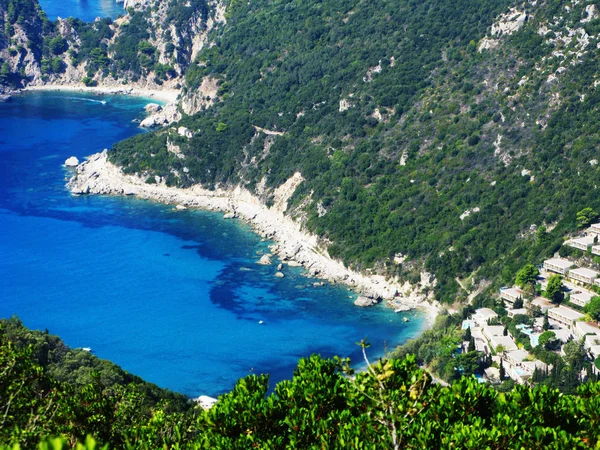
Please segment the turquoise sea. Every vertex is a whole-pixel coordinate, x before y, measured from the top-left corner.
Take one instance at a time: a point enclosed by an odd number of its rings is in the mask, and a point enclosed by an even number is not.
[[[123,4],[115,2],[117,0],[39,0],[41,6],[46,13],[49,20],[53,21],[60,17],[62,18],[75,17],[85,21],[93,21],[98,17],[102,18],[107,17],[115,18],[119,15],[123,13]]]
[[[285,268],[286,279],[274,278],[275,267],[255,264],[261,254],[268,250],[269,242],[264,242],[242,222],[222,220],[221,214],[198,211],[175,212],[172,207],[129,198],[86,196],[72,197],[64,185],[72,173],[62,165],[71,154],[81,159],[141,130],[131,120],[142,117],[147,100],[122,97],[98,97],[79,94],[28,93],[0,106],[0,317],[19,316],[28,327],[51,330],[73,347],[91,347],[96,355],[112,361],[152,382],[192,396],[203,394],[216,395],[230,389],[238,378],[251,373],[271,373],[273,382],[290,376],[299,358],[313,354],[349,356],[360,363],[359,340],[366,337],[372,344],[371,355],[377,355],[419,333],[424,319],[413,312],[409,323],[383,306],[363,310],[352,305],[355,296],[343,286],[312,287],[314,280],[304,277],[300,269]]]

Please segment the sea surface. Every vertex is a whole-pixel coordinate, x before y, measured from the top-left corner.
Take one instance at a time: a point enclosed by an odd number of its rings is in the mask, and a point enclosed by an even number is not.
[[[49,20],[54,21],[59,17],[63,18],[74,17],[89,22],[93,21],[98,17],[102,18],[109,17],[113,19],[124,13],[123,4],[115,2],[117,0],[38,0]]]
[[[420,332],[425,319],[416,312],[407,313],[409,322],[382,305],[364,310],[353,305],[355,295],[343,286],[312,287],[315,280],[304,276],[301,269],[284,268],[285,279],[274,278],[275,267],[255,264],[269,246],[240,221],[223,220],[221,214],[198,211],[173,211],[173,207],[130,198],[102,196],[71,196],[64,186],[72,172],[63,166],[65,159],[73,155],[81,159],[120,140],[141,132],[132,120],[143,118],[143,107],[149,100],[114,96],[97,97],[80,94],[29,93],[0,104],[0,317],[19,316],[26,326],[60,335],[71,347],[91,347],[97,356],[114,361],[125,369],[159,385],[190,395],[217,395],[232,388],[238,378],[251,373],[270,373],[274,382],[291,376],[298,359],[312,354],[349,356],[360,363],[360,349],[355,343],[366,337],[372,344],[370,353],[374,358]]]

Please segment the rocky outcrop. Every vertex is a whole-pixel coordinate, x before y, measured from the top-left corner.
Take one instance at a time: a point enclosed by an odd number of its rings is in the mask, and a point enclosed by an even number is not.
[[[267,254],[266,254],[262,256],[257,263],[257,264],[264,265],[270,265],[272,264],[271,255]]]
[[[181,114],[176,103],[168,103],[165,107],[158,110],[146,118],[140,123],[140,127],[147,128],[151,128],[165,126],[178,121],[181,119]]]
[[[354,302],[355,307],[356,306],[363,307],[368,307],[376,305],[378,302],[378,300],[374,298],[365,296],[359,296]]]
[[[144,108],[145,111],[150,114],[154,114],[162,110],[162,106],[156,103],[148,103]]]
[[[513,7],[508,13],[501,15],[496,23],[492,25],[491,34],[494,36],[510,35],[514,33],[523,27],[527,19],[527,15],[524,11],[520,11]]]
[[[70,156],[65,162],[65,166],[70,167],[75,167],[79,165],[79,161],[77,157],[73,156]]]
[[[210,76],[205,76],[197,89],[186,91],[181,100],[181,108],[186,114],[191,115],[200,111],[213,105],[218,98],[218,80]]]

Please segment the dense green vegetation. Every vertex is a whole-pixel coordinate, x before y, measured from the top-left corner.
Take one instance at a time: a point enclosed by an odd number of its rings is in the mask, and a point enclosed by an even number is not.
[[[187,72],[186,92],[193,94],[205,77],[219,79],[219,103],[181,122],[196,133],[192,139],[178,142],[187,159],[154,158],[143,147],[155,148],[161,132],[118,144],[110,157],[126,167],[127,171],[163,175],[171,185],[188,186],[197,182],[210,186],[240,183],[252,189],[264,178],[268,187],[278,186],[298,170],[306,179],[293,196],[293,204],[308,210],[307,227],[328,241],[330,254],[359,269],[370,267],[415,282],[422,267],[438,276],[437,297],[452,302],[461,291],[454,278],[495,279],[494,287],[507,283],[526,262],[536,263],[561,247],[563,234],[577,230],[576,212],[585,206],[598,211],[600,200],[590,182],[598,178],[598,165],[590,164],[599,138],[595,125],[599,92],[588,82],[598,75],[597,35],[593,35],[580,63],[567,66],[556,84],[545,79],[559,67],[551,61],[553,50],[569,51],[579,46],[577,38],[566,44],[548,44],[536,31],[561,10],[560,30],[578,26],[585,4],[565,10],[566,1],[554,0],[526,8],[530,16],[523,29],[498,41],[497,49],[478,52],[476,47],[496,17],[508,8],[510,2],[390,1],[330,1],[322,2],[229,2],[227,12],[228,24],[213,37],[218,44],[202,51]],[[391,261],[397,253],[408,255],[408,262],[399,266]],[[281,136],[265,136],[252,126],[285,133]],[[587,31],[597,34],[597,18],[584,26]]]
[[[565,395],[546,386],[531,388],[517,385],[512,392],[502,393],[469,377],[460,378],[450,387],[433,384],[428,374],[417,367],[414,357],[377,362],[368,366],[368,370],[352,376],[346,360],[334,359],[326,360],[316,356],[300,360],[292,380],[280,382],[268,395],[268,375],[252,375],[240,380],[232,391],[221,396],[217,404],[207,412],[180,403],[175,395],[162,391],[154,400],[139,392],[142,381],[107,383],[102,374],[119,370],[93,362],[98,371],[87,382],[79,375],[67,374],[74,382],[58,379],[56,356],[64,346],[58,339],[45,333],[28,331],[15,319],[0,323],[0,406],[3,412],[0,418],[0,449],[7,450],[18,444],[23,448],[32,448],[38,441],[55,436],[63,438],[45,443],[39,448],[70,448],[87,440],[85,447],[90,450],[100,447],[142,449],[175,448],[281,449],[286,448],[357,448],[368,449],[391,448],[415,449],[432,448],[555,449],[596,447],[599,443],[600,384],[592,383],[579,386],[576,395]]]

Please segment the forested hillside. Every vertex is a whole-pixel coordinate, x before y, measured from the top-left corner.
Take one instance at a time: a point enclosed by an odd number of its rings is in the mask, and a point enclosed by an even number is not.
[[[467,285],[493,278],[499,284],[511,281],[518,267],[558,250],[564,234],[574,229],[574,212],[588,205],[597,208],[597,143],[598,11],[592,3],[551,0],[537,3],[488,2],[357,0],[313,2],[229,2],[227,9],[227,25],[215,39],[218,44],[201,52],[187,73],[184,91],[193,91],[207,80],[218,80],[220,102],[181,123],[196,133],[190,140],[172,135],[169,139],[183,150],[184,160],[165,150],[168,130],[115,145],[111,158],[131,173],[160,174],[173,186],[243,184],[268,200],[270,191],[299,170],[306,180],[294,194],[295,214],[327,242],[330,254],[359,269],[369,267],[416,282],[423,267],[438,276],[438,299],[452,301],[461,291],[455,278],[469,278]],[[409,258],[400,265],[393,261],[399,254]]]
[[[429,448],[558,449],[594,448],[599,444],[598,421],[600,384],[587,384],[580,387],[576,395],[566,395],[546,387],[531,388],[518,385],[511,393],[500,393],[470,377],[462,378],[449,388],[433,384],[429,375],[417,367],[412,357],[374,363],[368,371],[349,377],[348,361],[338,359],[326,360],[316,356],[300,360],[293,379],[278,383],[268,396],[268,377],[253,375],[240,380],[232,391],[220,397],[217,404],[206,411],[181,402],[178,396],[161,390],[121,371],[114,366],[66,348],[56,337],[28,330],[14,319],[0,321],[0,443],[0,449],[34,448],[39,441],[55,436],[63,438],[42,445],[42,449],[71,448],[91,435],[97,444],[88,438],[85,448],[138,449],[176,448],[185,449],[226,449],[341,448],[371,449],[390,448],[417,449]],[[93,374],[85,380],[80,373],[87,367],[93,367]],[[120,374],[120,380],[107,380],[106,374]],[[369,347],[363,343],[366,355]]]
[[[262,1],[207,3],[152,2],[146,9],[129,10],[125,18],[84,24],[72,19],[51,25],[38,11],[41,38],[30,37],[32,53],[40,54],[41,68],[84,66],[86,84],[112,80],[183,84],[183,125],[193,131],[190,139],[165,128],[115,145],[110,159],[153,183],[158,174],[170,185],[245,186],[269,203],[274,189],[299,171],[305,179],[293,195],[290,212],[321,237],[331,255],[360,270],[368,268],[415,283],[424,270],[437,276],[437,298],[447,302],[467,294],[456,280],[473,287],[492,279],[496,286],[513,280],[516,270],[559,249],[564,235],[575,229],[575,212],[585,207],[600,208],[597,186],[598,37],[600,22],[596,5],[588,1],[550,0],[533,3],[510,0],[494,1],[407,0],[278,2]],[[16,44],[14,30],[29,23],[19,8],[37,8],[35,3],[4,1],[4,54],[25,51]],[[23,82],[24,74],[10,58],[2,64],[3,83]],[[180,32],[192,28],[200,33]]]

